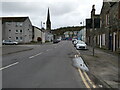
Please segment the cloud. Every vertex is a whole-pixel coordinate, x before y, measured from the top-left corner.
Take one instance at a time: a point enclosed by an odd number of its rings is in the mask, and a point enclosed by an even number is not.
[[[46,22],[47,14],[47,10],[49,6],[50,10],[52,24],[52,28],[57,28],[63,26],[76,26],[80,24],[78,23],[90,17],[90,13],[92,8],[92,5],[95,4],[96,6],[96,13],[100,13],[100,10],[102,6],[102,1],[100,0],[83,0],[85,1],[77,0],[25,0],[27,1],[21,0],[6,0],[6,2],[2,2],[2,16],[29,16],[33,24],[39,27],[40,27],[40,25],[41,21]]]

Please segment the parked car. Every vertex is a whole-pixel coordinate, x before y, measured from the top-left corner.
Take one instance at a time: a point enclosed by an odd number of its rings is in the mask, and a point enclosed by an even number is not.
[[[74,47],[76,47],[76,44],[79,42],[81,42],[81,40],[76,40],[78,39],[74,40],[73,45],[74,43]]]
[[[73,38],[72,40],[72,44],[75,40],[78,40]]]
[[[61,41],[57,40],[53,40],[53,43],[59,43]]]
[[[80,41],[76,44],[76,49],[87,49],[87,45],[84,43],[86,42]]]
[[[61,40],[62,39],[58,39],[56,40],[60,42]]]
[[[10,40],[3,40],[2,43],[4,45],[17,45],[18,43],[18,42]]]

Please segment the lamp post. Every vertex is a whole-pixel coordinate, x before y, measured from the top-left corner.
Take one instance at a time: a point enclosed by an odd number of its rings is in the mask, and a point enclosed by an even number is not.
[[[95,50],[94,41],[94,16],[93,14],[92,21],[92,28],[93,32],[92,30],[93,37],[92,35],[93,39],[92,37],[93,45],[92,43],[93,49],[93,57],[95,55],[95,51],[94,48]]]
[[[42,26],[46,24],[45,23],[41,21],[41,38],[42,39],[41,43],[42,45],[43,39],[43,34],[42,33],[44,32],[43,29],[44,31],[44,26]]]
[[[93,53],[93,57],[95,54],[95,46],[94,41],[95,29],[94,21],[95,17],[95,4],[94,6],[93,4],[91,13],[92,25],[92,41]]]

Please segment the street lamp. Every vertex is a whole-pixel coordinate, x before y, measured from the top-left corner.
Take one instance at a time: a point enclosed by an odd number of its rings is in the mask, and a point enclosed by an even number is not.
[[[92,21],[92,26],[93,32],[92,30],[93,35],[92,38],[93,36],[92,42],[93,40],[93,57],[95,53],[95,52],[94,48],[95,50],[94,42],[94,16],[93,14]]]
[[[45,23],[41,21],[41,38],[42,39],[41,43],[42,45],[43,40],[43,36],[42,33],[44,32],[43,29],[44,31],[44,26],[42,26],[43,25],[45,25]]]

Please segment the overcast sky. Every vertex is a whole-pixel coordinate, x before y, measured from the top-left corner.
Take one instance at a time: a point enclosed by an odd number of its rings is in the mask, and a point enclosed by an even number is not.
[[[25,16],[29,16],[32,23],[34,25],[41,28],[41,21],[44,22],[46,22],[47,16],[47,12],[48,6],[50,9],[51,21],[52,25],[52,29],[59,28],[59,27],[74,26],[81,26],[80,23],[80,22],[85,21],[86,18],[90,18],[90,14],[92,7],[93,4],[95,4],[96,12],[96,14],[99,14],[101,10],[102,6],[103,0],[38,0],[40,1],[36,0],[5,0],[5,3],[4,0],[2,2],[2,16],[20,16],[18,17]]]

